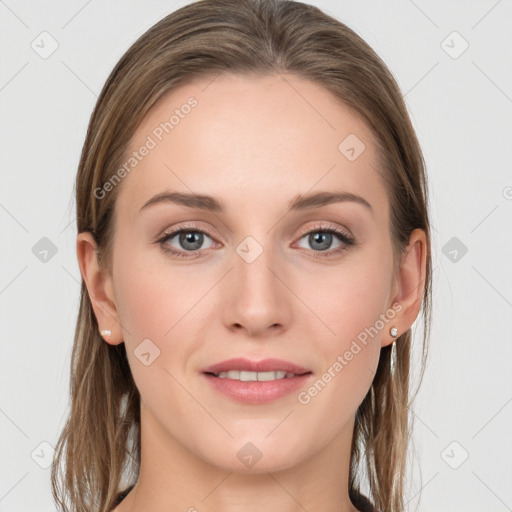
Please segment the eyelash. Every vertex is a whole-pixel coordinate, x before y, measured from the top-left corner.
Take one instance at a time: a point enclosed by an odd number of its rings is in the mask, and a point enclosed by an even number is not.
[[[343,253],[355,244],[355,240],[346,233],[338,228],[320,225],[316,225],[312,228],[305,232],[301,233],[299,240],[310,234],[319,232],[336,235],[342,244],[339,248],[323,251],[311,251],[317,255],[313,257],[323,258],[330,257]],[[171,248],[164,243],[182,233],[202,233],[213,239],[213,238],[208,232],[193,225],[188,225],[167,233],[157,241],[162,247],[164,251],[180,258],[196,258],[201,250],[195,251],[179,251]]]

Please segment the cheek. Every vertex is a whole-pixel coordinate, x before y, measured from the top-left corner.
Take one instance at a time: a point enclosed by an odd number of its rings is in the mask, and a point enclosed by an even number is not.
[[[343,348],[347,341],[357,337],[361,333],[375,324],[381,314],[385,312],[390,290],[388,277],[391,271],[390,259],[384,256],[380,258],[366,257],[360,254],[345,262],[337,268],[333,267],[321,269],[301,277],[297,276],[294,282],[299,285],[294,290],[311,312],[316,316],[317,320],[314,325],[322,339],[329,341],[328,346],[332,347]],[[380,338],[381,332],[372,338]]]
[[[123,338],[135,381],[142,395],[146,387],[156,386],[156,379],[168,379],[165,369],[174,374],[183,372],[183,362],[187,360],[195,348],[196,332],[202,327],[201,320],[204,313],[204,304],[200,300],[211,286],[208,279],[194,278],[177,269],[172,270],[163,257],[157,262],[147,253],[134,251],[127,257],[123,257],[122,245],[120,242],[114,277],[115,290],[118,312],[123,332]],[[158,396],[159,390],[147,389],[151,396]],[[154,370],[158,368],[158,373],[148,371],[145,363]]]
[[[119,235],[114,256],[114,274],[115,292],[118,311],[123,330],[125,342],[133,348],[143,340],[149,338],[159,345],[169,336],[165,336],[180,319],[183,315],[186,304],[190,294],[185,292],[179,270],[172,272],[163,257],[155,257],[156,250],[143,247],[137,247],[134,240],[129,240],[127,236]]]
[[[172,325],[173,317],[168,315],[172,309],[173,301],[177,301],[176,294],[169,293],[163,281],[150,273],[144,271],[135,264],[129,267],[129,262],[126,262],[126,269],[120,269],[118,284],[116,288],[116,296],[119,315],[123,330],[125,342],[132,346],[146,338],[155,339],[161,338],[163,332],[167,331]]]
[[[386,311],[389,294],[389,277],[391,270],[391,259],[382,252],[376,256],[372,253],[365,254],[361,252],[336,270],[330,269],[323,275],[315,274],[304,280],[298,294],[316,315],[309,324],[311,340],[316,330],[318,340],[317,351],[321,356],[323,367],[313,388],[305,390],[301,403],[316,402],[315,407],[330,409],[330,415],[344,414],[362,401],[370,386],[376,370],[380,354],[381,340],[392,323],[392,318]]]
[[[153,411],[163,404],[172,403],[174,411],[185,415],[195,411],[189,411],[190,403],[182,398],[178,381],[182,380],[180,371],[176,371],[190,349],[187,343],[176,343],[184,333],[179,330],[186,322],[186,305],[183,300],[183,290],[180,291],[180,282],[173,278],[162,268],[148,265],[142,256],[138,257],[134,252],[133,257],[121,258],[117,261],[116,286],[116,296],[118,311],[122,326],[125,346],[129,363],[134,380],[143,402],[149,405]]]

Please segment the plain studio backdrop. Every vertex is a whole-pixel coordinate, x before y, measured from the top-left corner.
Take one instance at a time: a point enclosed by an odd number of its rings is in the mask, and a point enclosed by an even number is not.
[[[433,231],[433,318],[429,367],[412,413],[415,421],[408,488],[408,510],[432,511],[499,512],[512,509],[512,269],[512,59],[511,0],[450,1],[432,0],[357,1],[315,0],[310,2],[348,25],[369,43],[393,72],[402,91],[425,155],[430,182]],[[40,3],[0,0],[0,136],[1,154],[0,221],[3,247],[0,269],[1,363],[0,412],[0,512],[54,512],[50,489],[50,461],[68,406],[69,365],[80,290],[80,275],[75,254],[76,223],[73,184],[89,118],[108,73],[132,42],[156,22],[188,1],[132,1],[64,0]]]

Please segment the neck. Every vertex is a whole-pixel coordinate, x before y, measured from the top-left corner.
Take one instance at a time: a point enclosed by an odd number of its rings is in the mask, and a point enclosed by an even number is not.
[[[225,512],[259,512],[264,508],[265,512],[303,512],[307,510],[321,510],[327,512],[357,512],[348,495],[350,452],[354,421],[348,422],[339,434],[314,455],[291,466],[256,470],[258,463],[248,472],[242,473],[226,468],[221,468],[207,462],[170,435],[142,405],[141,410],[141,460],[139,476],[136,486],[115,510],[119,512],[141,512],[148,509],[154,512],[204,512],[221,510]]]

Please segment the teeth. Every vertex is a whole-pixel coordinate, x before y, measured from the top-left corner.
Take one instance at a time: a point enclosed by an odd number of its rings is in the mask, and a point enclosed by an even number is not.
[[[295,374],[290,372],[280,371],[256,372],[250,371],[246,371],[233,370],[229,371],[220,372],[216,377],[244,381],[269,381],[286,378],[290,378],[295,376]]]

